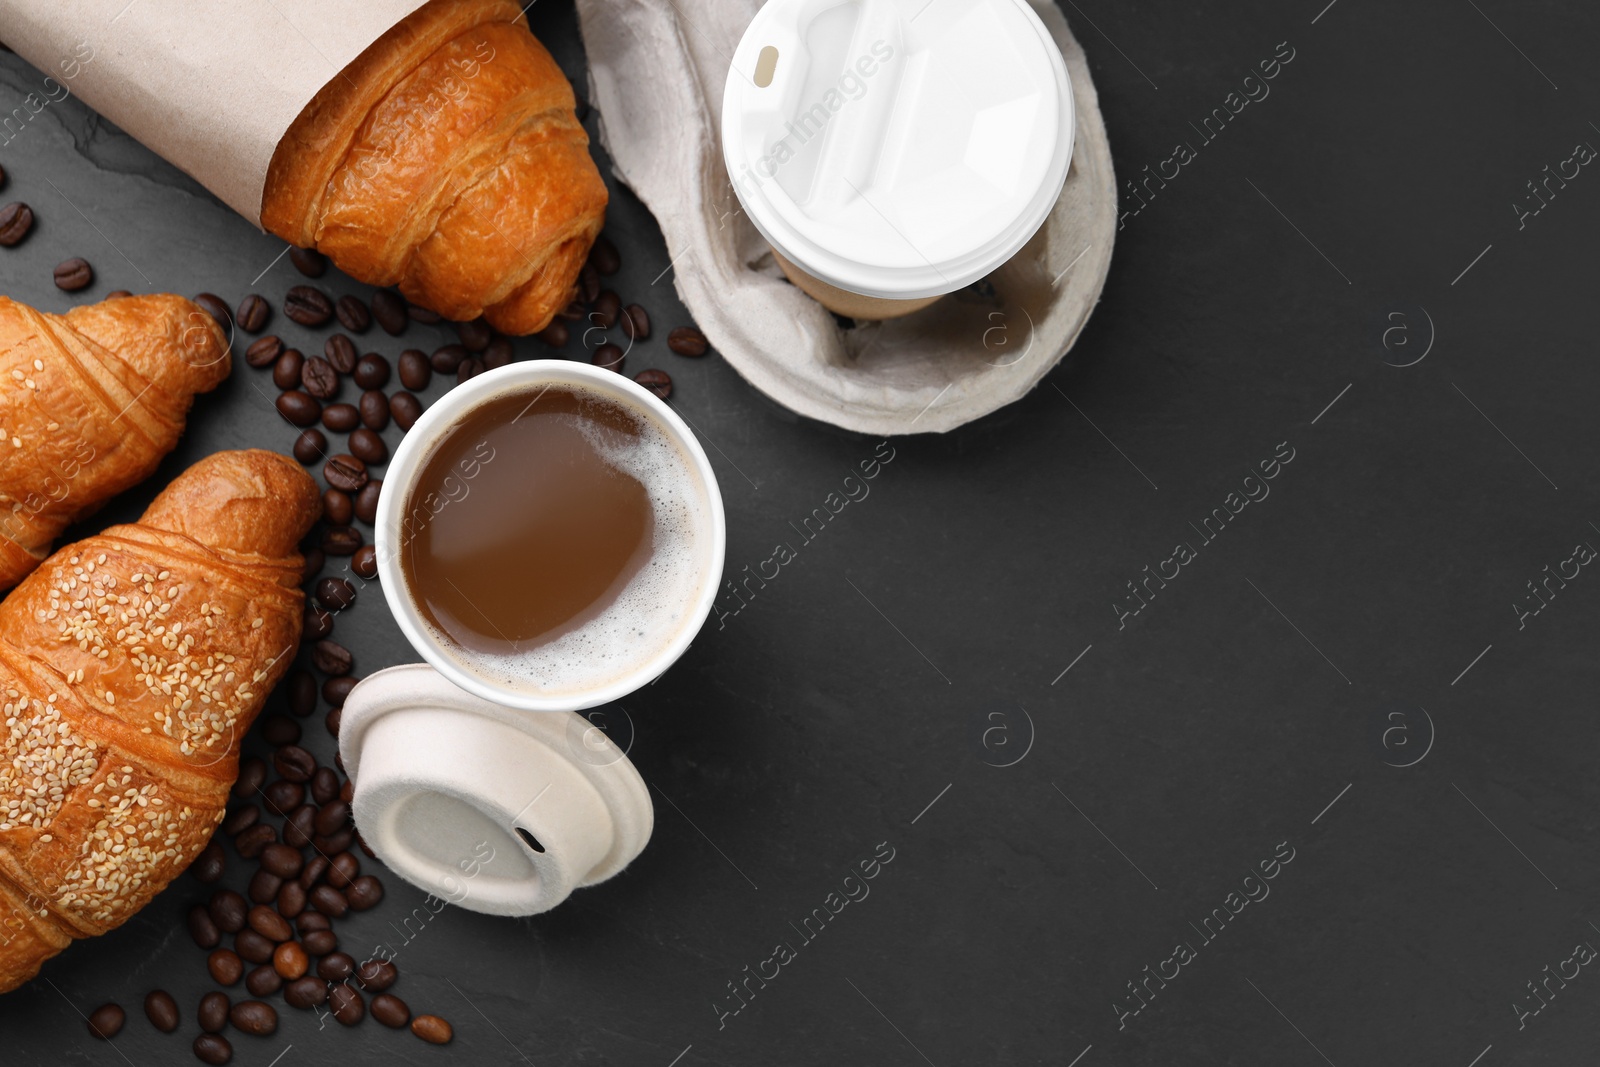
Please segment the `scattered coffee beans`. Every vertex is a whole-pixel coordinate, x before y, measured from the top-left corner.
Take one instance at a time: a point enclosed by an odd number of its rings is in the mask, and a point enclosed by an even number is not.
[[[372,959],[363,963],[357,968],[356,977],[367,992],[380,993],[393,986],[398,977],[397,967],[391,961],[383,959]]]
[[[361,1022],[365,1015],[365,1004],[360,994],[346,984],[341,983],[330,986],[328,1001],[330,1009],[338,1022],[346,1026],[354,1026]]]
[[[189,869],[191,875],[201,882],[208,884],[220,880],[226,869],[225,852],[219,843],[213,842],[206,847]]]
[[[434,1015],[423,1014],[418,1016],[412,1020],[411,1029],[414,1035],[427,1042],[440,1045],[449,1043],[453,1036],[453,1027],[444,1019]]]
[[[197,1012],[197,1020],[202,1030],[211,1033],[220,1032],[226,1024],[231,1001],[224,993],[213,991],[202,996]]]
[[[461,364],[469,355],[467,349],[462,344],[448,344],[436,350],[433,354],[430,361],[433,370],[442,374],[451,374],[456,373]]]
[[[295,349],[283,349],[275,362],[273,368],[273,382],[281,390],[299,389],[302,379],[302,370],[305,362],[303,354]]]
[[[421,390],[426,388],[430,382],[432,374],[432,366],[427,356],[421,351],[414,349],[406,349],[399,357],[398,371],[401,384],[408,390]]]
[[[602,344],[592,352],[591,361],[596,366],[622,373],[625,353],[617,344]]]
[[[381,489],[383,483],[381,479],[372,479],[357,495],[355,501],[356,516],[363,521],[371,525],[375,520]]]
[[[30,232],[34,222],[33,210],[25,203],[16,202],[0,207],[0,247],[12,247],[20,243]]]
[[[347,374],[353,371],[358,359],[358,351],[353,341],[345,334],[335,334],[324,343],[324,356],[340,374]]]
[[[242,960],[257,964],[269,962],[276,947],[274,942],[252,929],[244,929],[235,936],[235,950]]]
[[[98,1008],[88,1016],[88,1027],[92,1036],[104,1040],[109,1039],[117,1035],[123,1027],[126,1017],[125,1009],[115,1003],[107,1003]]]
[[[351,561],[352,570],[360,577],[370,580],[377,578],[378,572],[375,547],[367,544],[356,552]]]
[[[164,990],[156,990],[148,993],[144,1001],[144,1011],[151,1024],[163,1032],[168,1033],[174,1032],[180,1024],[180,1013],[175,999]]]
[[[285,349],[282,340],[275,335],[268,335],[251,343],[246,350],[246,362],[250,367],[261,368],[274,365]]]
[[[307,393],[320,400],[330,399],[338,392],[340,381],[338,372],[330,361],[322,357],[311,357],[306,359],[301,369],[301,387]]]
[[[373,431],[381,431],[388,427],[391,415],[389,399],[379,389],[369,389],[361,394],[358,407],[362,425]]]
[[[382,329],[391,336],[399,336],[406,329],[407,319],[405,301],[390,290],[378,290],[373,296],[371,303],[372,314]]]
[[[291,1006],[302,1009],[314,1008],[326,1002],[328,994],[328,986],[325,980],[310,975],[306,975],[288,983],[284,990],[284,998]]]
[[[245,987],[252,996],[265,997],[275,994],[282,988],[283,979],[271,965],[263,964],[249,971],[245,978]]]
[[[621,256],[614,243],[603,234],[599,234],[596,239],[589,256],[588,261],[598,273],[604,276],[614,275],[621,268]]]
[[[324,533],[321,545],[322,549],[329,555],[344,557],[350,556],[362,546],[363,538],[360,532],[350,527],[331,527]]]
[[[215,948],[220,944],[221,933],[206,907],[197,904],[190,908],[187,918],[187,923],[190,934],[198,947],[209,950]]]
[[[365,875],[356,879],[350,886],[345,895],[351,909],[357,911],[365,911],[377,905],[383,899],[384,891],[381,883],[375,876]]]
[[[338,676],[349,674],[353,668],[353,657],[347,649],[335,642],[324,640],[313,646],[312,657],[314,666],[325,675]]]
[[[251,334],[259,333],[266,325],[270,318],[271,308],[267,301],[258,294],[250,294],[239,304],[235,314],[235,320],[240,328]],[[256,367],[261,364],[251,364]]]
[[[326,271],[328,262],[325,256],[314,249],[307,249],[295,247],[290,249],[289,256],[291,262],[302,275],[312,278],[320,278]]]
[[[302,718],[308,716],[315,710],[316,700],[316,680],[308,671],[297,670],[291,676],[288,688],[288,702],[292,714]]]
[[[54,283],[59,289],[69,292],[81,291],[93,284],[94,276],[93,269],[87,261],[77,256],[62,262],[54,270]]]
[[[648,339],[651,333],[651,322],[647,312],[643,307],[637,304],[628,306],[624,311],[621,321],[625,335],[632,341],[642,341]]]
[[[244,1001],[232,1006],[229,1014],[230,1022],[242,1032],[256,1036],[264,1036],[272,1034],[277,1028],[277,1013],[271,1006],[261,1001]]]
[[[334,309],[331,300],[323,293],[314,287],[301,285],[289,288],[283,303],[283,313],[290,319],[301,326],[313,329],[323,326],[332,318]]]
[[[276,402],[277,409],[282,416],[293,425],[307,428],[317,421],[320,414],[321,407],[317,400],[308,394],[298,390],[291,390],[280,395]]]
[[[341,324],[348,330],[358,335],[366,332],[371,326],[371,316],[366,305],[356,296],[347,294],[337,299],[336,312]]]
[[[670,377],[666,372],[656,369],[647,369],[634,377],[635,382],[647,389],[659,398],[665,400],[670,398],[672,390],[672,382]]]
[[[388,360],[376,353],[369,353],[360,357],[353,368],[353,378],[358,387],[364,390],[380,389],[387,384],[391,372]]]
[[[210,953],[207,962],[208,970],[213,980],[224,986],[230,986],[238,982],[242,976],[244,969],[243,959],[232,949],[220,948]]]
[[[349,954],[342,952],[335,952],[326,956],[318,963],[316,971],[318,976],[332,982],[341,982],[351,977],[355,970],[355,961]]]
[[[199,306],[209,314],[226,333],[233,327],[232,313],[227,304],[217,295],[204,291],[193,298],[193,302]]]
[[[368,465],[379,465],[388,459],[388,448],[380,435],[375,431],[363,426],[350,433],[348,444],[351,453]],[[464,363],[463,368],[468,364]]]
[[[671,351],[681,356],[694,357],[704,356],[709,348],[709,342],[701,331],[693,327],[681,327],[671,331],[668,338],[668,346]]]
[[[229,1063],[232,1057],[232,1048],[230,1043],[218,1033],[208,1032],[198,1036],[192,1045],[195,1056],[203,1062],[210,1065],[223,1065]]]
[[[324,477],[329,486],[346,492],[357,493],[367,484],[368,475],[365,463],[353,455],[335,455],[325,465],[323,471]]]
[[[249,905],[243,896],[231,890],[223,889],[213,893],[208,906],[208,913],[218,928],[225,933],[236,933],[244,928],[247,920]]]
[[[279,775],[290,782],[303,783],[309,780],[317,768],[315,757],[308,751],[298,746],[283,746],[276,751],[273,758],[274,767]]]
[[[408,1006],[393,994],[382,993],[372,998],[371,1011],[374,1019],[388,1027],[398,1029],[406,1026],[410,1021],[410,1012]]]
[[[395,422],[402,431],[408,431],[422,415],[424,408],[420,401],[411,393],[402,391],[395,394],[390,398],[390,407]]]
[[[482,353],[494,337],[493,329],[481,318],[473,321],[454,323],[462,345],[471,352]]]
[[[331,524],[345,526],[349,525],[353,517],[353,503],[349,495],[339,490],[330,488],[323,493],[323,518]]]

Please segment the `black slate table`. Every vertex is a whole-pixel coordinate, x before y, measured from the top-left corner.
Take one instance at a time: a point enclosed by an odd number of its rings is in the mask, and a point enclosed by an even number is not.
[[[368,1023],[353,1032],[289,1010],[272,1039],[235,1038],[237,1064],[1008,1064],[1563,1065],[1594,1060],[1600,977],[1586,966],[1600,940],[1595,697],[1600,580],[1584,562],[1600,542],[1594,241],[1600,216],[1594,8],[1574,3],[1449,0],[1134,5],[1068,0],[1063,7],[1090,55],[1122,179],[1124,222],[1104,300],[1071,357],[1025,400],[958,433],[880,443],[786,416],[715,357],[695,363],[666,353],[664,328],[688,322],[662,273],[669,259],[649,213],[619,187],[608,224],[627,260],[615,288],[649,307],[659,332],[629,363],[671,371],[676,405],[703,433],[727,498],[730,580],[790,542],[798,557],[742,601],[728,601],[669,675],[608,712],[657,800],[655,839],[627,873],[531,921],[432,909],[392,876],[384,905],[349,921],[345,942],[397,945],[403,998],[456,1023],[456,1043],[442,1050]],[[81,254],[98,269],[88,300],[116,288],[280,297],[298,279],[282,247],[72,99],[48,106],[0,147],[12,198],[33,203],[41,222],[25,245],[0,252],[0,288],[51,311],[73,303],[50,284],[54,263]],[[10,1065],[191,1063],[187,1037],[158,1035],[137,1008],[149,988],[170,988],[190,1019],[205,976],[181,916],[206,891],[186,876],[121,930],[73,948],[0,1003],[0,1060]],[[95,524],[133,517],[168,477],[213,449],[290,444],[264,376],[240,366],[221,393],[198,404],[186,440],[154,480],[106,509]],[[376,596],[339,622],[363,672],[414,658]],[[548,0],[528,14],[580,85],[584,62],[571,4]],[[891,456],[860,498],[803,542],[794,528],[871,458]],[[131,1010],[115,1047],[90,1039],[80,1014],[109,999]],[[0,112],[40,86],[39,72],[1,55]],[[435,347],[447,332],[413,326],[403,344]],[[309,720],[313,747],[332,758],[319,718]],[[402,344],[373,333],[366,344],[396,356]],[[333,293],[370,290],[330,275]],[[278,317],[286,338],[321,347]]]

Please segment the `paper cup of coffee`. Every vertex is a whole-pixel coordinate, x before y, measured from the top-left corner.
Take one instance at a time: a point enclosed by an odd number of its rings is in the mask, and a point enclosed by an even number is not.
[[[1011,259],[1041,227],[1061,194],[1071,160],[1075,121],[1070,84],[1061,53],[1026,0],[769,0],[752,21],[731,61],[722,114],[723,151],[730,179],[745,213],[774,249],[778,263],[794,283],[832,311],[858,318],[888,318],[908,314],[982,278]]]
[[[567,361],[545,360],[516,364],[480,375],[447,394],[417,421],[390,462],[374,528],[383,591],[403,632],[425,659],[456,686],[487,700],[526,711],[574,711],[614,701],[657,678],[685,651],[708,615],[720,582],[726,539],[724,512],[715,475],[693,432],[658,397],[613,371]]]

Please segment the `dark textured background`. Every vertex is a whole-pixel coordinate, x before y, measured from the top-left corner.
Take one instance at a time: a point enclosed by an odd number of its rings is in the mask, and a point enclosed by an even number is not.
[[[1124,180],[1190,141],[1199,153],[1121,232],[1105,299],[1069,360],[1023,403],[946,437],[901,439],[867,499],[851,505],[737,616],[711,623],[674,671],[623,704],[638,732],[632,754],[658,802],[655,840],[625,875],[536,920],[508,921],[447,909],[399,952],[400,996],[456,1023],[456,1043],[441,1051],[371,1023],[349,1032],[289,1010],[273,1039],[236,1038],[236,1063],[733,1064],[1264,1064],[1571,1065],[1593,1060],[1600,976],[1584,969],[1535,1017],[1527,984],[1599,937],[1594,720],[1600,579],[1586,570],[1520,630],[1513,602],[1584,540],[1598,545],[1594,259],[1600,172],[1588,167],[1521,229],[1512,204],[1579,142],[1600,143],[1593,56],[1600,13],[1578,3],[1453,0],[1124,4],[1064,4],[1090,57]],[[0,152],[11,198],[33,203],[41,222],[24,246],[0,252],[3,291],[53,311],[68,307],[49,270],[69,254],[89,257],[100,275],[87,300],[119,287],[280,297],[298,277],[268,238],[75,102],[52,106]],[[665,366],[679,383],[673,402],[704,433],[729,506],[729,577],[765,558],[878,442],[795,421],[749,389],[725,363],[666,354],[664,330],[687,321],[661,272],[669,259],[648,212],[618,189],[609,225],[628,262],[614,287],[649,307],[659,331],[629,367]],[[5,1064],[189,1062],[188,1039],[153,1032],[137,1005],[158,984],[175,992],[190,1020],[205,975],[180,917],[203,890],[186,877],[120,931],[73,948],[0,1003]],[[198,404],[186,441],[152,482],[104,512],[105,521],[134,515],[165,478],[215,448],[289,445],[265,376],[241,366],[219,395]],[[742,1013],[718,1020],[727,984],[761,961],[883,841],[895,859]],[[364,672],[414,657],[371,594],[338,624]],[[1212,545],[1190,530],[1284,441],[1296,458]],[[1286,40],[1296,58],[1210,145],[1191,128]],[[1283,842],[1295,857],[1213,944],[1191,930]],[[1182,539],[1201,552],[1124,630],[1112,605]],[[1122,1030],[1116,1005],[1185,938],[1199,955]],[[570,4],[545,0],[529,16],[574,78],[584,65]],[[390,877],[385,905],[344,925],[346,945],[382,940],[420,897]],[[88,1039],[80,1014],[111,998],[131,1011],[116,1048]],[[0,106],[9,111],[42,76],[0,55]],[[431,348],[446,335],[413,327],[403,342]],[[394,357],[403,345],[375,331],[365,343]],[[277,317],[286,338],[321,347]],[[333,293],[368,290],[330,275]]]

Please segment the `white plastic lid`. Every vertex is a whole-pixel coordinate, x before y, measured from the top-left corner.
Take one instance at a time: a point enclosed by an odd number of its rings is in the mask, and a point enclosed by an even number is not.
[[[1070,84],[1061,53],[1026,0],[769,0],[753,20],[733,58],[725,92],[722,131],[725,160],[735,191],[753,223],[778,251],[809,274],[844,290],[886,299],[914,299],[952,292],[983,277],[1012,258],[1043,224],[1060,195],[1070,164],[1075,121]]]
[[[499,705],[463,691],[426,664],[393,667],[367,677],[352,690],[343,707],[339,738],[341,758],[354,790],[352,809],[356,827],[378,858],[409,883],[467,909],[496,915],[530,915],[545,912],[564,901],[574,887],[594,885],[618,873],[642,851],[653,829],[653,809],[645,783],[624,754],[602,731],[576,712],[526,712]]]

